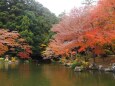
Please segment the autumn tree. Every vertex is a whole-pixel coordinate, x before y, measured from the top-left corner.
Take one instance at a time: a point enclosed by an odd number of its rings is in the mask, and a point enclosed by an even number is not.
[[[69,15],[65,15],[61,21],[57,24],[53,26],[52,31],[56,33],[54,37],[51,41],[49,45],[55,53],[55,54],[59,55],[63,55],[66,54],[66,50],[70,51],[67,53],[69,53],[75,48],[77,48],[77,51],[75,52],[85,52],[89,51],[98,55],[101,54],[105,53],[104,50],[104,45],[109,45],[113,46],[115,45],[113,41],[115,40],[115,4],[115,0],[100,0],[96,6],[93,6],[89,8],[78,8],[80,9],[75,8],[71,11]]]
[[[30,47],[27,42],[26,43],[25,39],[21,38],[20,34],[16,31],[12,31],[12,32],[8,30],[2,29],[0,29],[0,46],[1,44],[0,49],[0,55],[3,55],[10,52],[13,52],[9,54],[15,53],[15,55],[19,56],[21,58],[30,58],[30,54],[32,53],[31,49],[31,45]]]

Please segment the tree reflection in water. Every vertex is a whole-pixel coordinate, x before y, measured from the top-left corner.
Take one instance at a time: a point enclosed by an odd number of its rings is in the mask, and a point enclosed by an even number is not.
[[[115,74],[113,73],[107,73],[94,71],[86,72],[75,72],[71,69],[58,64],[42,64],[38,66],[39,65],[31,64],[6,64],[8,63],[1,64],[0,62],[0,86],[114,86],[115,84]]]

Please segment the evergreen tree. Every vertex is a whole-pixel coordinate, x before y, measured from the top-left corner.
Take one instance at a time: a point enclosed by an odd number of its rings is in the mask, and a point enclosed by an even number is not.
[[[43,46],[43,44],[47,46],[48,43],[50,38],[51,38],[52,34],[52,31],[51,33],[50,29],[52,26],[52,24],[54,24],[58,22],[58,18],[54,15],[56,14],[51,13],[47,8],[43,7],[43,5],[38,2],[37,2],[34,0],[0,0],[0,28],[5,28],[10,30],[11,31],[15,30],[18,31],[21,35],[21,36],[25,38],[28,43],[34,48],[32,48],[33,50],[33,55],[36,54],[40,55],[41,53],[45,48],[46,47],[41,47],[42,44]]]

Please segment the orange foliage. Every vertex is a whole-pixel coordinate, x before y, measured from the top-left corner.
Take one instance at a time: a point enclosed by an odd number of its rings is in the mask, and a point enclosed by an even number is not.
[[[76,47],[80,47],[78,51],[80,52],[85,51],[85,49],[89,47],[95,50],[93,51],[97,54],[103,53],[102,46],[105,44],[112,44],[112,40],[115,40],[115,5],[115,0],[99,0],[98,4],[97,5],[87,9],[88,8],[82,8],[78,9],[74,8],[69,15],[65,15],[59,23],[59,24],[54,25],[52,29],[53,32],[56,32],[56,35],[55,35],[53,40],[50,42],[49,46],[57,55],[67,53],[65,50],[67,50],[65,49],[71,50]],[[102,48],[97,48],[100,47]]]
[[[4,29],[0,29],[0,55],[2,55],[6,52],[10,50],[10,51],[14,51],[14,53],[16,48],[21,48],[26,55],[26,56],[22,54],[22,56],[20,53],[20,57],[23,58],[29,58],[29,55],[32,53],[31,48],[24,40],[24,39],[21,38],[18,32],[14,31],[10,32],[10,31]]]

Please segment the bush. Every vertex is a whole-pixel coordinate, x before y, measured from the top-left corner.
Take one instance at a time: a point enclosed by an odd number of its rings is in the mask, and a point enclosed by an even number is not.
[[[105,50],[105,53],[108,55],[112,55],[113,53],[113,52],[109,50]]]
[[[82,64],[84,68],[88,68],[89,66],[89,62],[82,61]]]
[[[80,62],[74,61],[72,64],[71,68],[73,69],[77,66],[81,66],[83,64]]]
[[[62,58],[62,59],[59,60],[60,63],[66,63],[67,61],[67,60]]]

